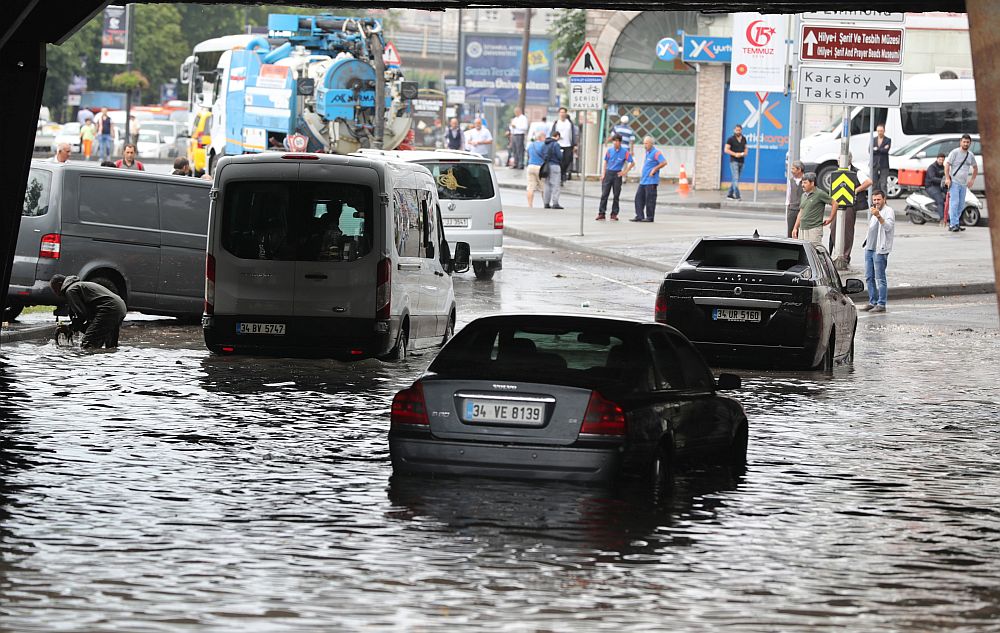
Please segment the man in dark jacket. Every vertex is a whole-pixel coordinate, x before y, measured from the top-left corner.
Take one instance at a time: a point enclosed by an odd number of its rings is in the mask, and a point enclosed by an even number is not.
[[[940,153],[934,162],[930,165],[926,171],[925,180],[925,193],[935,201],[939,218],[943,220],[945,193],[942,187],[942,183],[945,173],[944,165],[946,157],[945,153]]]
[[[873,139],[873,166],[871,172],[871,177],[874,188],[882,191],[886,191],[886,184],[887,178],[890,172],[889,157],[891,149],[891,139],[885,135],[885,128],[884,124],[879,124],[876,128],[876,135]]]
[[[116,294],[98,283],[82,281],[76,276],[53,275],[49,285],[57,297],[65,298],[71,317],[75,321],[81,322],[77,329],[82,329],[84,334],[80,348],[114,348],[118,347],[119,331],[127,311],[125,302]]]

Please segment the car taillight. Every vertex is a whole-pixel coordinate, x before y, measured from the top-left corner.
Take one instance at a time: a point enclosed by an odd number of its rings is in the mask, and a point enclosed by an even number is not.
[[[205,281],[205,291],[204,312],[207,316],[214,314],[215,287],[216,271],[216,265],[214,256],[210,254],[206,254]]]
[[[624,412],[620,406],[606,399],[597,392],[593,390],[588,404],[580,430],[580,434],[611,435],[625,435],[626,429],[626,422]]]
[[[41,237],[39,252],[39,258],[46,258],[59,259],[61,251],[61,234],[46,234]]]
[[[391,260],[387,258],[383,258],[379,263],[377,268],[376,309],[376,320],[389,320],[391,312]]]
[[[497,211],[494,216],[494,220],[493,229],[504,229],[504,216],[503,211]]]
[[[666,295],[662,294],[658,294],[656,298],[654,310],[654,318],[656,322],[665,323],[667,322],[667,316],[668,304]]]
[[[393,399],[391,409],[391,425],[429,425],[425,402],[421,384],[417,383],[409,388],[398,392]]]
[[[817,304],[810,304],[807,310],[806,317],[806,328],[808,333],[813,336],[817,336],[821,333],[822,319],[822,308]]]

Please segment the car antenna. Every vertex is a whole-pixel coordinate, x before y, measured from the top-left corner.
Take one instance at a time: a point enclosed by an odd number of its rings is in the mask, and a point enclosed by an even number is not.
[[[757,239],[760,237],[757,229],[755,229],[753,236],[753,238]]]

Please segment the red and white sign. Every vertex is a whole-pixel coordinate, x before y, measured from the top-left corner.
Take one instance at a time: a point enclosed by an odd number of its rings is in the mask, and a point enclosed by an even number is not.
[[[902,63],[904,28],[865,28],[835,24],[829,25],[804,24],[802,28],[800,58],[804,61],[814,61],[844,63],[857,63],[881,65],[898,65]]]
[[[383,60],[386,65],[400,66],[402,63],[398,51],[392,42],[387,42],[383,52]]]
[[[787,72],[786,65],[788,47],[786,43],[789,17],[785,15],[765,15],[757,13],[733,13],[732,72],[730,86],[730,91],[739,92],[784,92]]]
[[[586,42],[570,66],[567,74],[571,76],[580,76],[603,77],[606,75],[606,70],[598,57],[594,48],[589,42]]]

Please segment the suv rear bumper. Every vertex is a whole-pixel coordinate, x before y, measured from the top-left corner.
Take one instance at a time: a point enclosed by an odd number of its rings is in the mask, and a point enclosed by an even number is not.
[[[739,365],[791,367],[811,368],[816,366],[819,340],[807,341],[805,346],[788,346],[724,343],[700,341],[691,341],[710,363],[717,366],[721,363],[731,362]]]
[[[205,315],[202,322],[206,346],[216,354],[230,354],[285,355],[299,357],[330,357],[354,360],[383,356],[393,348],[399,333],[400,319],[394,316],[383,329],[387,331],[377,331],[378,323],[374,318],[318,317],[289,317],[253,315],[236,316],[228,315]],[[238,334],[238,323],[279,323],[285,325],[285,334]]]

